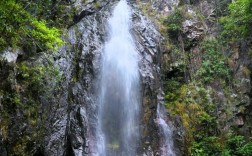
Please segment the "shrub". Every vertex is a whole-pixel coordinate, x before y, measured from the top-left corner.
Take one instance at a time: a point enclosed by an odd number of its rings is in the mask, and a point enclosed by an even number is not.
[[[252,155],[252,141],[251,141],[247,143],[239,149],[238,153],[245,156]]]
[[[164,25],[166,25],[166,30],[168,33],[170,37],[177,37],[178,33],[182,30],[182,23],[184,18],[182,8],[177,8],[165,19],[164,20]]]
[[[210,136],[212,137],[207,137],[202,140],[203,141],[198,142],[194,142],[192,148],[192,156],[207,156],[220,155],[224,146],[221,142],[220,138],[219,138],[215,136]]]
[[[60,82],[61,77],[58,69],[54,67],[51,65],[35,65],[33,66],[28,64],[24,62],[22,62],[18,67],[18,71],[19,75],[18,80],[23,83],[21,84],[27,85],[29,91],[35,95],[35,94],[38,95],[42,93],[48,92],[53,86],[52,85],[57,82]],[[53,83],[52,84],[46,84],[48,83]]]
[[[25,43],[34,43],[42,50],[50,49],[55,50],[59,46],[60,46],[64,43],[60,38],[60,31],[55,28],[49,28],[45,20],[39,20],[23,8],[21,4],[20,4],[14,0],[5,0],[0,2],[0,23],[1,27],[0,28],[0,52],[4,49],[9,46],[11,47],[20,46]]]
[[[229,15],[221,18],[221,22],[223,26],[223,28],[222,35],[227,38],[233,39],[235,40],[246,37],[250,35],[251,35],[252,29],[251,25],[252,25],[252,1],[250,0],[235,0],[229,5],[228,9],[229,11]]]
[[[233,135],[229,135],[224,138],[219,137],[215,136],[206,137],[199,141],[195,141],[193,144],[192,149],[192,155],[195,156],[213,156],[217,155],[226,156],[247,156],[252,155],[252,141],[248,141],[248,143],[244,138],[244,136],[232,134]]]
[[[45,47],[49,49],[55,50],[59,48],[57,47],[60,46],[64,43],[63,42],[59,37],[60,35],[60,31],[57,29],[53,27],[52,28],[48,28],[45,21],[39,21],[36,20],[32,21],[31,25],[33,29],[29,30],[30,33],[35,40],[40,43],[40,48]]]
[[[187,84],[180,84],[174,80],[171,80],[167,89],[166,98],[165,96],[166,101],[166,105],[168,109],[172,115],[178,115],[181,117],[183,126],[186,130],[186,143],[188,147],[188,153],[192,155],[191,151],[193,144],[196,141],[202,140],[205,137],[213,135],[216,131],[216,119],[209,113],[214,108],[209,108],[211,104],[207,97],[207,93],[204,88],[202,88],[193,83]],[[200,155],[201,150],[196,152]]]
[[[214,80],[222,78],[226,78],[226,80],[229,80],[230,78],[230,72],[231,72],[226,62],[226,60],[224,56],[221,52],[219,47],[218,46],[217,40],[213,39],[207,39],[201,43],[201,52],[203,53],[202,64],[199,70],[197,71],[196,76],[196,77],[201,78],[203,78],[203,82],[210,82]]]

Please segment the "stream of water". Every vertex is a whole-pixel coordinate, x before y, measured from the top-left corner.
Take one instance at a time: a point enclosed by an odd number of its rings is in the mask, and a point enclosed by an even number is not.
[[[138,52],[136,51],[133,39],[130,33],[131,19],[131,11],[125,0],[121,0],[114,9],[112,17],[109,20],[109,39],[105,44],[105,48],[102,61],[102,66],[101,77],[99,99],[98,126],[98,156],[135,156],[137,145],[139,141],[139,120],[140,104],[139,100],[140,88],[139,72],[138,67]]]
[[[158,104],[157,109],[157,117],[156,121],[159,126],[160,131],[161,135],[160,142],[160,150],[161,156],[175,156],[173,144],[172,133],[171,129],[168,123],[166,122],[167,118],[166,111],[164,106],[160,104]]]
[[[96,149],[94,156],[136,156],[139,145],[139,140],[140,136],[139,131],[140,97],[140,80],[138,64],[139,57],[132,37],[130,32],[131,20],[131,9],[125,0],[121,0],[116,6],[108,23],[109,38],[105,45],[104,52],[102,56],[102,61],[101,78],[99,84],[99,89],[100,91],[98,95],[99,99],[98,123],[97,134],[96,133],[97,141]],[[165,108],[158,104],[156,122],[159,126],[161,135],[160,142],[160,152],[162,156],[175,156],[173,149],[172,134],[169,126],[166,122]]]

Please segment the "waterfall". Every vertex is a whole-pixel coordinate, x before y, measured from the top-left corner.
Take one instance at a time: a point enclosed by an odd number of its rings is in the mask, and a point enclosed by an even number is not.
[[[160,142],[161,140],[160,147],[160,151],[162,156],[175,156],[173,144],[172,133],[171,128],[167,122],[167,117],[164,105],[158,104],[157,109],[157,117],[156,122],[159,126],[161,135]]]
[[[99,100],[98,122],[97,139],[98,137],[97,148],[97,153],[94,155],[105,156],[135,156],[138,144],[139,136],[139,120],[140,104],[139,100],[140,94],[140,89],[138,62],[138,52],[136,51],[133,39],[130,33],[131,19],[131,11],[126,1],[127,0],[121,0],[114,9],[112,17],[109,20],[109,40],[105,43],[104,52],[102,56],[102,62],[101,77],[99,85],[99,89],[100,91],[98,96]]]

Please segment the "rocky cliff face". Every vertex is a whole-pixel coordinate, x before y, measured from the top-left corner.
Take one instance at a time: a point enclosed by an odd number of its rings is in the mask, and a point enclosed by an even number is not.
[[[68,27],[63,37],[66,44],[60,48],[59,52],[51,57],[47,55],[35,54],[32,58],[26,59],[27,49],[8,49],[0,56],[0,109],[1,113],[0,120],[0,155],[38,155],[55,156],[64,155],[68,156],[75,155],[92,155],[93,149],[96,142],[95,137],[95,132],[97,125],[97,112],[98,108],[96,95],[99,89],[96,83],[99,79],[100,66],[100,60],[103,53],[103,46],[107,38],[107,20],[111,16],[111,12],[117,1],[89,0],[85,1],[79,0],[70,0],[66,8],[66,13],[74,13],[73,19],[68,22]],[[183,78],[178,81],[182,84],[188,84],[195,79],[191,78],[199,69],[204,56],[200,52],[201,41],[208,37],[216,37],[219,33],[216,22],[218,9],[216,3],[206,0],[201,1],[171,0],[147,1],[140,1],[129,1],[133,11],[131,32],[136,42],[136,47],[141,57],[139,64],[142,86],[141,138],[141,143],[138,150],[139,155],[160,155],[160,140],[161,136],[158,125],[155,121],[157,117],[157,105],[165,104],[166,84],[172,83],[174,79]],[[214,114],[218,121],[218,132],[226,133],[234,130],[246,136],[251,136],[251,105],[250,101],[251,95],[251,74],[252,66],[249,57],[251,50],[251,40],[235,44],[225,48],[225,54],[228,58],[228,64],[232,71],[233,84],[226,88],[221,86],[222,81],[215,81],[204,85],[208,100],[216,106]],[[181,21],[181,32],[174,35],[172,39],[182,51],[178,54],[175,48],[167,46],[167,35],[157,21],[161,17],[171,15],[175,7],[182,5],[184,13],[189,15]],[[187,155],[187,138],[185,137],[188,132],[181,114],[173,116],[167,113],[167,121],[172,127],[176,155]],[[36,78],[43,81],[43,85],[35,85],[38,81],[28,78],[38,72],[42,72],[44,76]],[[56,74],[49,67],[55,67],[59,68],[60,73]],[[187,92],[186,96],[193,96],[193,90]],[[178,101],[182,103],[188,99],[182,98]],[[44,73],[39,65],[45,66]],[[200,87],[196,85],[196,90],[200,91]],[[60,79],[54,78],[60,75]],[[149,15],[154,12],[154,15]]]
[[[193,84],[195,87],[181,86],[186,90],[186,98],[180,95],[176,95],[182,99],[177,101],[186,104],[190,104],[190,102],[184,102],[189,96],[196,101],[193,102],[197,103],[197,94],[200,94],[200,89],[202,86],[198,85],[208,76],[206,75],[197,77],[201,69],[202,71],[202,64],[206,55],[202,49],[205,40],[213,38],[221,38],[221,27],[219,23],[220,16],[224,16],[227,12],[226,8],[230,1],[212,1],[205,0],[201,1],[179,1],[178,12],[181,11],[181,16],[177,14],[171,14],[177,10],[175,10],[167,13],[176,18],[176,15],[180,16],[180,31],[170,32],[169,41],[167,41],[170,46],[167,48],[165,43],[162,50],[163,52],[161,60],[162,64],[163,78],[164,82],[173,83],[176,78],[180,84]],[[251,119],[251,113],[249,113],[251,109],[251,66],[251,62],[248,54],[251,48],[251,42],[249,38],[245,41],[235,42],[227,44],[223,38],[219,40],[221,48],[220,52],[226,59],[226,69],[231,71],[230,78],[229,76],[217,77],[213,80],[203,83],[203,87],[206,89],[208,102],[208,107],[212,103],[215,108],[211,114],[216,118],[217,126],[215,134],[224,136],[230,133],[234,133],[238,135],[251,136],[251,123],[249,122]],[[184,138],[184,145],[188,146],[188,138]],[[180,114],[180,117],[187,114],[190,116],[190,111],[188,108],[187,113]],[[182,117],[183,125],[186,125],[186,119]],[[193,93],[193,88],[196,87],[197,93]],[[186,128],[185,128],[187,135],[191,132]],[[178,49],[174,49],[171,45],[176,45]],[[204,99],[204,95],[200,95],[200,99]],[[180,151],[186,152],[181,146]],[[191,151],[183,154],[188,155]],[[194,137],[199,133],[200,133],[200,129]],[[179,143],[178,147],[183,144]],[[209,63],[206,67],[210,67]],[[167,91],[166,94],[171,95]],[[224,79],[229,79],[228,82]],[[179,49],[180,52],[175,51]],[[166,31],[163,35],[168,32]],[[177,108],[178,110],[182,108]],[[211,133],[207,135],[212,135]]]
[[[216,96],[212,98],[220,102],[218,105],[218,117],[220,117],[222,123],[227,119],[230,123],[224,126],[233,126],[237,128],[244,133],[250,134],[249,130],[250,124],[246,120],[250,119],[250,114],[245,112],[250,111],[250,106],[251,80],[250,75],[251,67],[251,63],[249,60],[248,52],[250,51],[251,42],[249,38],[247,41],[243,41],[227,45],[231,47],[224,47],[224,54],[228,59],[228,66],[232,71],[232,77],[234,84],[228,84],[233,86],[227,91],[230,93],[225,93],[225,89],[219,89],[220,85],[216,84],[210,84],[209,87],[217,91]],[[185,19],[182,23],[182,36],[185,43],[185,51],[197,56],[191,58],[189,67],[190,73],[193,73],[195,69],[199,64],[197,65],[198,62],[195,57],[200,60],[202,56],[196,52],[199,52],[200,41],[204,40],[204,38],[211,37],[220,37],[220,28],[217,22],[220,12],[223,11],[221,7],[226,8],[216,1],[214,2],[205,0],[207,1],[194,1],[190,3],[185,3],[187,8],[187,12],[192,14],[193,17],[189,19]],[[226,109],[222,107],[225,107],[232,112],[229,117],[226,113],[226,119],[222,118],[224,109]],[[200,19],[199,15],[197,15],[198,10],[205,20]],[[241,110],[246,109],[243,111]]]
[[[107,20],[111,15],[112,10],[117,1],[71,1],[71,5],[67,7],[69,12],[74,9],[75,13],[74,19],[67,30],[64,39],[66,43],[53,58],[54,62],[54,66],[58,66],[62,79],[54,88],[60,87],[57,91],[50,91],[49,94],[53,94],[52,98],[45,98],[44,93],[39,96],[36,108],[42,110],[40,114],[45,114],[37,122],[33,128],[28,121],[24,121],[25,115],[22,119],[18,114],[19,111],[23,111],[24,108],[11,108],[7,118],[11,120],[5,121],[4,117],[1,122],[6,122],[6,131],[2,128],[2,135],[1,154],[6,155],[14,153],[22,155],[26,154],[31,155],[92,155],[92,149],[95,143],[95,130],[97,126],[97,99],[96,94],[99,89],[96,84],[99,78],[100,66],[100,60],[102,55],[104,42],[107,40]],[[154,121],[156,117],[157,108],[157,104],[163,101],[163,95],[160,80],[160,53],[159,48],[162,38],[157,28],[153,22],[143,15],[134,2],[131,2],[133,14],[132,20],[133,24],[131,31],[136,41],[137,49],[141,55],[140,65],[139,63],[142,83],[142,105],[143,109],[141,117],[141,144],[139,148],[139,154],[152,155],[158,155],[159,151],[159,140],[158,127]],[[22,61],[17,57],[23,53],[10,50],[1,57],[5,58],[9,61],[1,66],[1,72],[8,72],[2,74],[1,81],[8,82],[14,87],[20,83],[13,83],[18,80],[16,69],[15,61]],[[39,136],[34,139],[32,135],[27,141],[22,139],[31,134],[38,134],[39,131]],[[1,111],[6,111],[6,101],[1,101]],[[33,58],[35,61],[41,59],[41,55]],[[19,140],[23,140],[20,144],[16,144]],[[6,83],[1,84],[6,88]],[[16,148],[21,152],[15,152]],[[25,132],[25,135],[19,135]]]
[[[107,19],[111,14],[111,10],[115,4],[115,2],[104,3],[99,11],[93,13],[83,17],[74,25],[69,28],[66,40],[70,45],[63,47],[60,51],[58,58],[56,62],[60,67],[66,79],[63,83],[64,91],[59,100],[59,107],[53,111],[55,115],[51,120],[51,130],[48,134],[44,142],[46,146],[46,155],[92,155],[92,151],[95,144],[95,131],[97,127],[97,99],[96,94],[99,89],[96,84],[99,78],[100,66],[100,61],[103,50],[103,46],[107,36]],[[156,155],[159,153],[159,139],[158,128],[154,120],[156,118],[157,104],[162,102],[162,92],[160,80],[160,53],[159,48],[162,38],[155,24],[145,16],[141,12],[134,2],[132,2],[133,13],[132,22],[133,20],[132,33],[136,41],[137,49],[141,55],[140,65],[140,71],[142,83],[142,106],[141,133],[142,131],[141,140],[142,144],[139,148],[139,154]],[[85,9],[81,12],[87,12]]]

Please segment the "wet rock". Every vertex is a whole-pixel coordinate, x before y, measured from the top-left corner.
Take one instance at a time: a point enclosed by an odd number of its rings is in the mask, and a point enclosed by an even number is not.
[[[176,148],[175,147],[175,152],[177,156],[181,156],[183,155],[183,151],[185,151],[186,147],[185,140],[186,132],[184,127],[183,126],[181,118],[178,116],[176,116],[174,122],[174,131],[173,133],[175,134],[174,139],[174,145]]]
[[[87,116],[85,108],[76,106],[77,107],[72,110],[69,117],[68,121],[69,123],[67,132],[66,136],[67,134],[69,141],[68,143],[71,145],[71,149],[75,155],[85,155],[86,142],[87,134],[86,136],[86,131],[88,124]],[[69,152],[68,150],[67,152]]]
[[[159,125],[156,121],[157,115],[157,105],[163,103],[164,97],[162,93],[161,85],[160,80],[160,60],[161,56],[160,45],[163,39],[161,35],[158,30],[158,28],[151,20],[147,18],[136,8],[134,8],[133,17],[133,34],[135,38],[136,43],[136,47],[141,57],[139,64],[142,84],[142,107],[143,111],[142,116],[142,133],[141,131],[142,137],[142,144],[140,150],[142,153],[141,154],[149,156],[156,155],[160,155],[160,138],[165,137],[160,135],[160,129]]]
[[[65,40],[72,44],[64,46],[60,49],[59,54],[56,58],[56,63],[59,67],[65,79],[62,85],[64,91],[60,95],[58,104],[52,111],[55,116],[51,118],[51,125],[49,125],[50,129],[44,142],[45,144],[45,151],[46,155],[85,155],[90,154],[95,143],[95,136],[97,112],[97,106],[95,94],[98,90],[96,85],[97,78],[100,68],[100,60],[102,53],[102,48],[105,38],[105,28],[107,23],[107,19],[110,15],[110,11],[113,5],[104,6],[106,1],[100,3],[105,7],[100,8],[100,12],[91,9],[94,5],[93,1],[85,1],[90,5],[83,5],[87,8],[82,8],[84,12],[90,10],[94,12],[90,15],[81,17],[77,23],[68,29],[68,35]],[[75,1],[76,5],[81,2]]]

